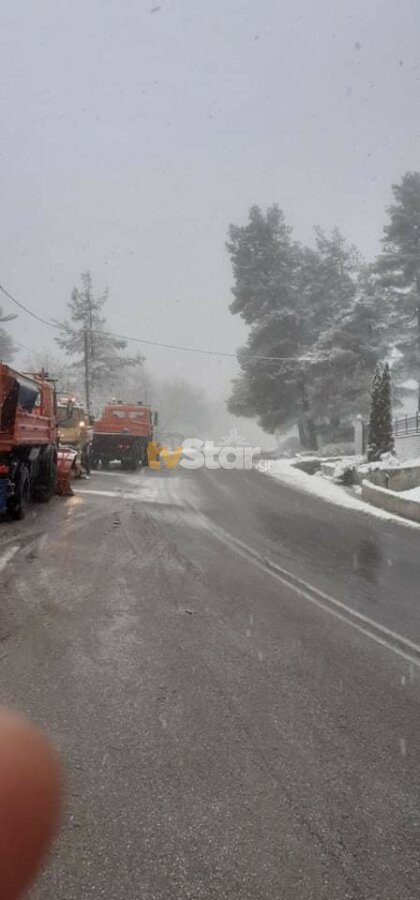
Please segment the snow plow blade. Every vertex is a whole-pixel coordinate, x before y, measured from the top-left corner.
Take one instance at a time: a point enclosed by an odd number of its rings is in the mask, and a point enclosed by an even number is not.
[[[71,485],[72,480],[80,476],[81,469],[77,449],[60,447],[58,451],[57,458],[57,483],[56,494],[60,496],[73,496],[73,491]]]

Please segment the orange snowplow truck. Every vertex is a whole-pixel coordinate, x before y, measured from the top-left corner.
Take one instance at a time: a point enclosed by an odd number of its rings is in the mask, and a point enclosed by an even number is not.
[[[140,463],[144,466],[148,466],[148,458],[147,449],[149,441],[153,440],[153,426],[157,424],[158,416],[156,411],[153,416],[150,406],[140,402],[136,404],[128,404],[121,401],[116,401],[106,405],[101,416],[94,424],[94,429],[92,455],[92,465],[94,469],[101,462],[103,468],[107,468],[111,460],[119,460],[123,468],[130,469],[136,469]]]
[[[55,491],[57,476],[57,432],[54,385],[42,374],[21,374],[0,362],[0,513],[7,512],[17,519],[23,518],[30,499],[47,502]]]

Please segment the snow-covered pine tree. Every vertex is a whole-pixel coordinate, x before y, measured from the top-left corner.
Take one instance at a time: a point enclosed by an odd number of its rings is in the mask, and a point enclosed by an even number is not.
[[[131,368],[137,368],[140,377],[144,360],[140,353],[134,357],[123,356],[120,352],[126,348],[127,342],[111,334],[106,328],[106,321],[103,315],[103,308],[108,299],[108,291],[98,295],[94,291],[90,271],[81,275],[81,288],[74,288],[68,306],[71,320],[61,323],[61,336],[56,338],[57,343],[64,351],[66,355],[74,359],[72,365],[78,376],[81,383],[86,380],[92,408],[96,410],[117,391],[124,382],[124,373]]]
[[[392,300],[389,319],[390,338],[400,355],[395,364],[395,372],[401,384],[408,379],[417,379],[420,398],[420,172],[406,172],[400,183],[392,186],[395,203],[388,207],[389,223],[385,226],[383,241],[384,250],[377,262],[377,269],[383,285]]]
[[[237,354],[242,373],[234,382],[228,408],[234,415],[257,416],[262,427],[270,432],[297,422],[302,445],[315,450],[317,445],[315,423],[311,411],[307,365],[304,358],[308,343],[313,339],[305,294],[301,287],[302,248],[292,240],[291,232],[280,209],[273,205],[265,214],[256,206],[250,209],[248,224],[240,227],[234,225],[230,227],[227,247],[232,263],[234,282],[232,291],[234,299],[230,307],[232,313],[237,314],[251,327],[247,344]]]
[[[389,364],[386,363],[382,372],[379,395],[378,408],[378,442],[381,454],[393,451],[394,445],[392,419],[391,378]]]
[[[381,329],[377,313],[377,296],[373,279],[356,248],[345,240],[336,228],[328,238],[318,228],[317,233],[317,251],[312,254],[312,264],[306,267],[308,306],[313,342],[308,354],[311,359],[311,403],[320,433],[329,441],[340,440],[357,413],[368,414],[369,409],[372,374],[377,361],[383,354]]]
[[[369,442],[367,454],[369,461],[375,461],[379,460],[381,451],[380,413],[381,401],[382,375],[381,368],[378,363],[375,369],[371,393],[371,407],[369,425]]]
[[[315,230],[316,245],[313,250],[294,241],[281,209],[274,205],[265,213],[258,207],[251,208],[246,226],[231,226],[227,246],[231,259],[234,278],[232,312],[239,315],[251,327],[247,343],[237,354],[242,372],[234,382],[228,409],[235,415],[258,416],[259,423],[265,430],[273,432],[297,423],[302,446],[315,450],[319,439],[334,440],[344,436],[355,414],[368,413],[372,371],[378,359],[387,355],[386,338],[378,307],[384,308],[375,273],[364,264],[357,249],[346,241],[336,227],[329,236],[319,228]]]

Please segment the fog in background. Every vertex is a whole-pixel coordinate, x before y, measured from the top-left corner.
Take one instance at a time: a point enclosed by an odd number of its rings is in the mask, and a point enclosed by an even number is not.
[[[328,229],[336,224],[368,257],[376,253],[391,185],[408,169],[418,169],[420,157],[418,117],[420,9],[416,0],[350,0],[297,0],[211,0],[88,0],[44,0],[39,5],[25,0],[3,5],[0,35],[1,284],[43,316],[63,319],[69,294],[83,270],[90,269],[98,290],[109,285],[108,323],[116,331],[152,340],[234,353],[247,332],[229,312],[231,273],[224,243],[229,222],[244,223],[250,205],[280,203],[299,240],[311,242],[314,223]],[[237,371],[236,360],[142,347],[151,378],[186,379],[218,403],[229,394],[229,381]],[[23,346],[20,353],[54,345],[53,332],[21,313],[9,330]],[[13,306],[1,297],[3,312],[13,312]]]

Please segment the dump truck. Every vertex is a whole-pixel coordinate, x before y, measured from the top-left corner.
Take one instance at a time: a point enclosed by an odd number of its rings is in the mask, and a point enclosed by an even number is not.
[[[90,418],[82,403],[77,401],[75,397],[59,396],[57,404],[58,433],[60,446],[76,450],[80,461],[80,472],[89,475],[91,470],[92,444],[93,440],[93,429]]]
[[[153,430],[158,421],[158,413],[153,414],[150,406],[140,401],[134,405],[122,401],[115,401],[106,405],[99,419],[95,420],[94,427],[92,458],[92,467],[96,468],[100,462],[103,468],[107,468],[112,460],[120,460],[122,468],[131,469],[136,469],[140,463],[144,466],[148,466],[148,455],[147,450],[149,442],[153,440]]]
[[[57,478],[57,447],[58,441],[56,415],[56,398],[54,385],[44,374],[20,373],[0,362],[0,514],[9,513],[13,518],[22,519],[31,500],[48,501],[55,493]]]

